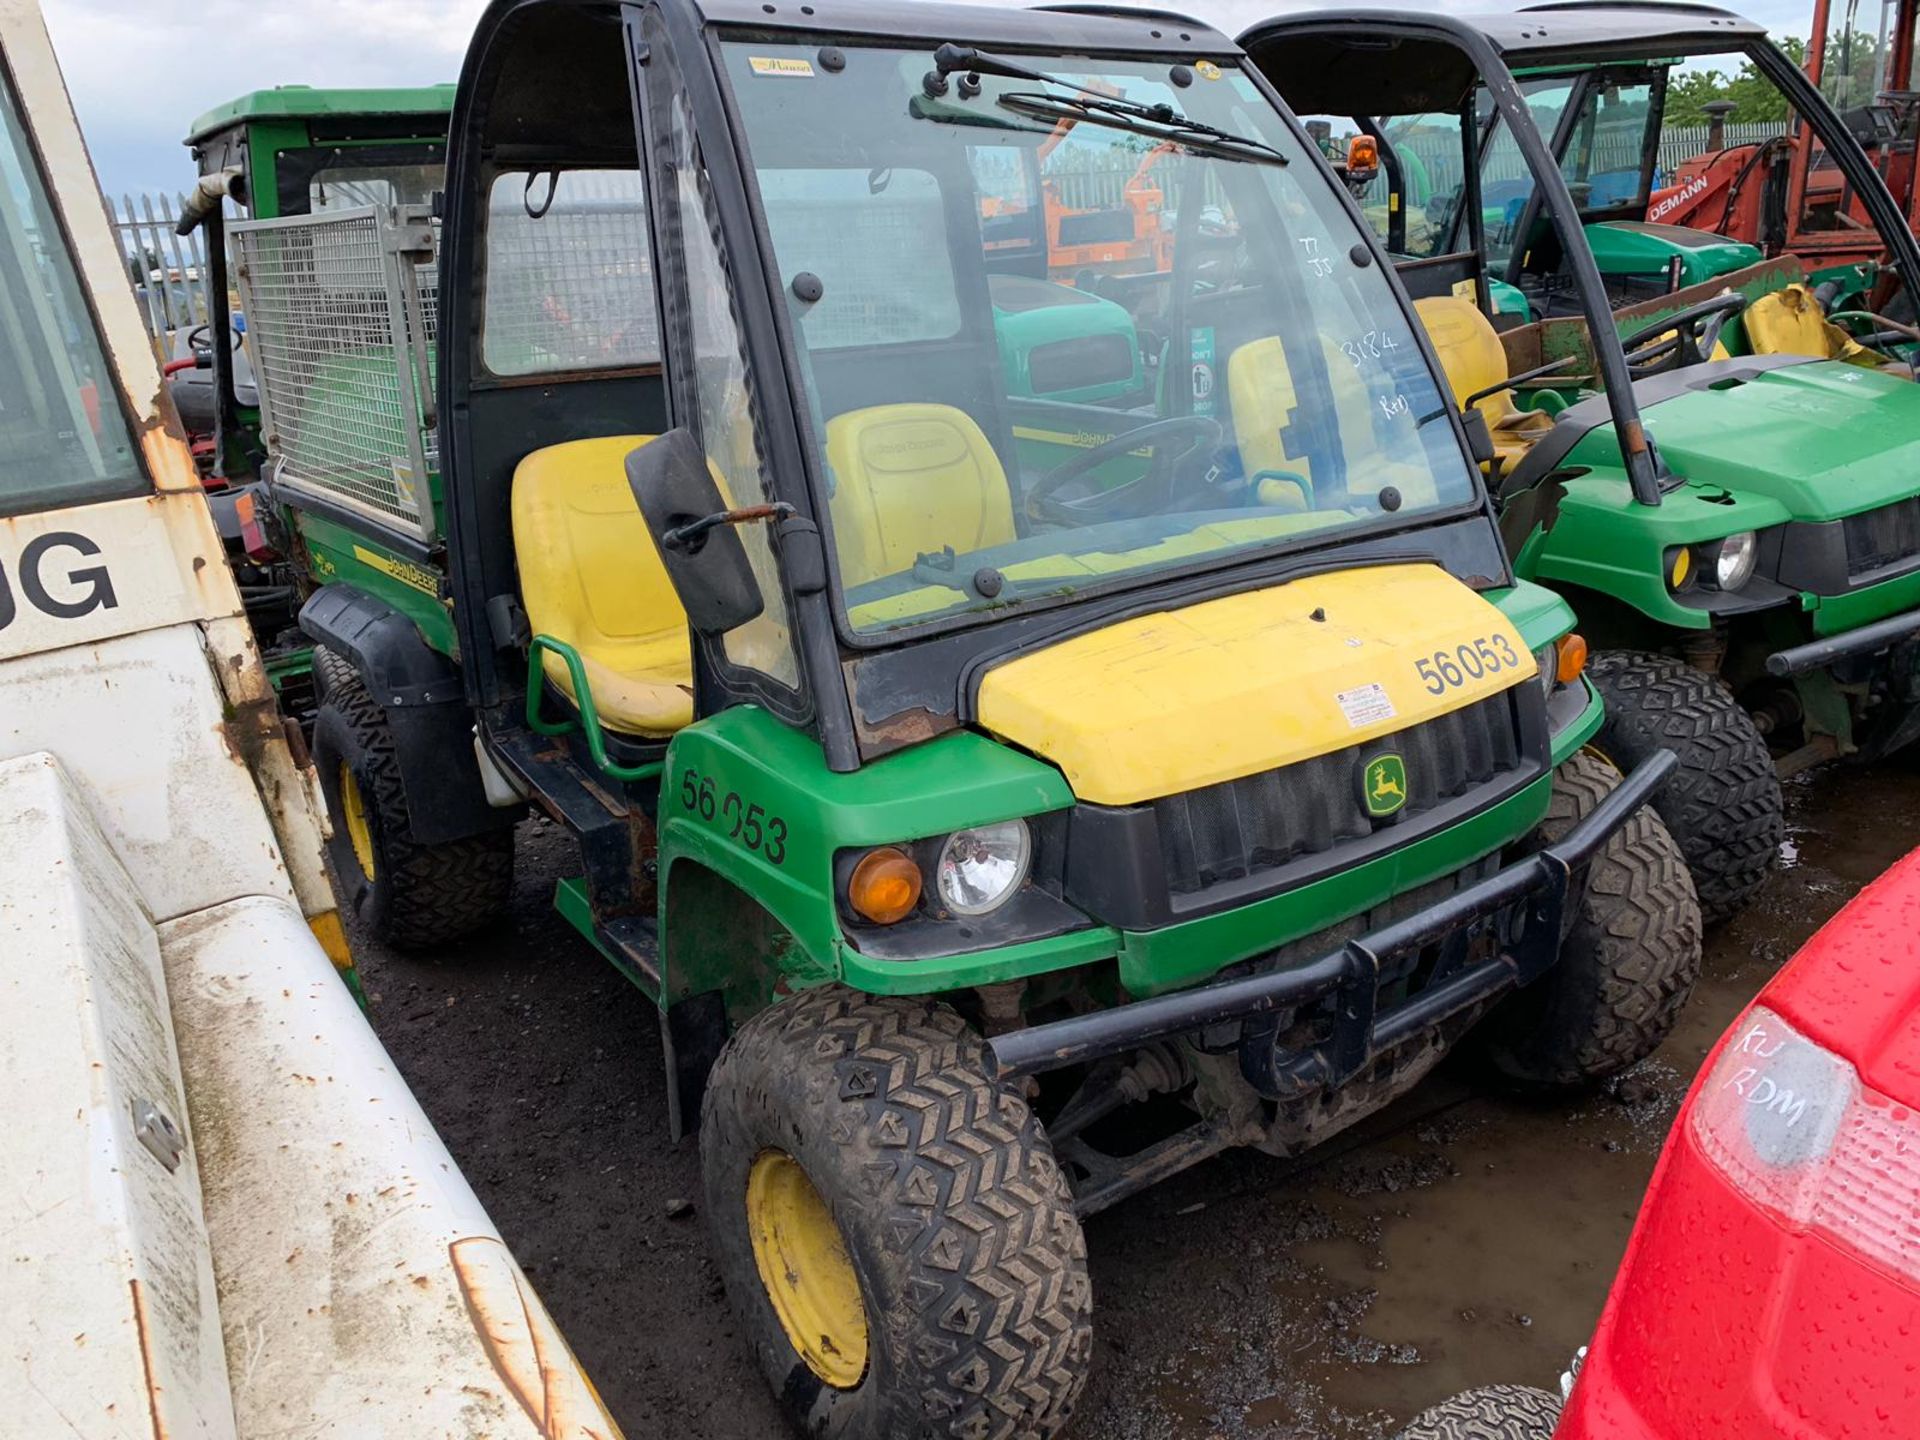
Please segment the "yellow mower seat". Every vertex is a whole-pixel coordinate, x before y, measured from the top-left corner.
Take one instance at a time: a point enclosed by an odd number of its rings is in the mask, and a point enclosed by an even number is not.
[[[1433,346],[1457,403],[1463,404],[1468,396],[1508,378],[1509,369],[1505,348],[1491,322],[1472,301],[1451,295],[1415,299],[1414,309]],[[1519,409],[1510,390],[1501,390],[1476,402],[1476,408],[1485,416],[1494,445],[1499,474],[1511,469],[1539,437],[1552,428],[1552,418],[1544,413]]]
[[[910,570],[917,556],[951,547],[961,553],[1015,539],[1010,490],[1002,464],[978,424],[962,410],[938,403],[898,403],[854,410],[832,417],[826,428],[827,456],[832,478],[830,514],[843,584],[852,587],[873,579]]]
[[[626,435],[567,442],[531,452],[516,467],[511,498],[513,529],[523,605],[533,634],[545,634],[574,648],[581,656],[597,713],[605,728],[634,735],[664,737],[692,720],[692,665],[688,622],[628,484],[624,464],[628,454],[654,437]],[[551,651],[542,658],[545,677],[578,705],[567,666]]]

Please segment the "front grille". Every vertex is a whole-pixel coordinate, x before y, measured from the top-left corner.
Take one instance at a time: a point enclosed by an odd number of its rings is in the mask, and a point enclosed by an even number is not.
[[[1512,689],[1400,732],[1271,771],[1157,800],[1153,804],[1168,887],[1172,895],[1190,895],[1372,835],[1378,827],[1404,826],[1420,814],[1519,769],[1524,759]],[[1367,815],[1358,778],[1368,760],[1395,752],[1406,762],[1408,801],[1396,815],[1377,821]]]
[[[1920,497],[1914,497],[1846,518],[1842,521],[1849,577],[1856,577],[1903,561],[1920,558]]]

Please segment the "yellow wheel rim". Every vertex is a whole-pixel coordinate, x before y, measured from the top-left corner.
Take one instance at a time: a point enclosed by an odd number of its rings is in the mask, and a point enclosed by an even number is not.
[[[343,761],[339,767],[339,787],[344,824],[356,860],[369,882],[377,878],[373,842],[366,805],[356,777],[347,763]]]
[[[868,1353],[868,1328],[859,1286],[842,1236],[828,1208],[798,1162],[784,1152],[768,1150],[755,1159],[746,1184],[746,1216],[758,1272],[767,1295],[791,1345],[821,1381],[840,1390],[856,1387],[866,1372]]]

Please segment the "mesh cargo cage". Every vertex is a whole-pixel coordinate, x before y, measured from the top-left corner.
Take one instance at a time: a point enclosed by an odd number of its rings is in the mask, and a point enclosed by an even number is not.
[[[431,485],[438,472],[434,359],[438,343],[438,226],[425,207],[368,206],[230,226],[235,273],[260,390],[264,437],[274,460],[274,483],[347,508],[426,542],[438,538]],[[659,338],[642,196],[620,174],[575,173],[541,181],[551,189],[505,187],[490,208],[491,264],[483,341],[487,368],[500,376],[650,364],[658,354]]]
[[[425,540],[435,538],[436,524],[427,478],[436,456],[430,355],[438,337],[434,225],[423,211],[368,207],[304,217],[237,223],[231,228],[235,272],[260,392],[264,437],[274,458],[276,483],[350,509]]]

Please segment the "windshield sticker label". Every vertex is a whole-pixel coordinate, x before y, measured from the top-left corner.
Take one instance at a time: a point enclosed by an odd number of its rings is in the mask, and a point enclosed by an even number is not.
[[[1211,326],[1194,328],[1191,333],[1192,372],[1191,377],[1193,414],[1210,417],[1216,411],[1215,332]]]
[[[749,57],[748,63],[753,73],[763,75],[812,77],[815,73],[811,62],[803,58],[771,57]]]
[[[1223,73],[1220,65],[1208,60],[1201,60],[1193,67],[1196,73],[1205,79],[1212,81],[1220,79]]]
[[[1370,683],[1335,694],[1335,699],[1352,729],[1362,728],[1395,718],[1397,711],[1383,686],[1377,683]]]

